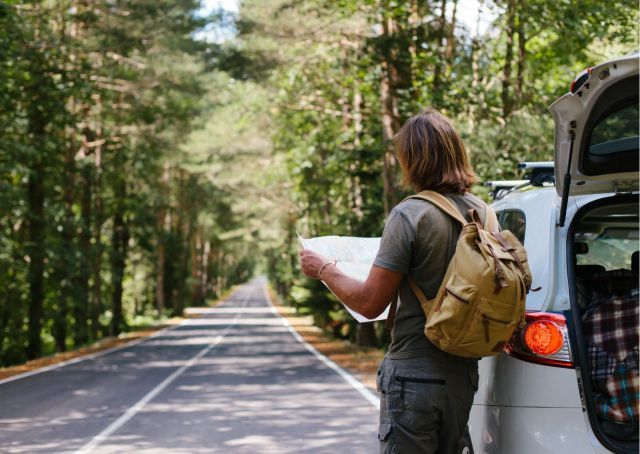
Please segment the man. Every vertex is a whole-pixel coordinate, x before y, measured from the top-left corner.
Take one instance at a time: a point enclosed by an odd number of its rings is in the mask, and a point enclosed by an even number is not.
[[[392,342],[378,372],[378,389],[381,394],[379,437],[381,453],[454,453],[466,426],[475,391],[478,386],[477,360],[458,357],[441,351],[428,341],[424,334],[425,316],[417,298],[410,288],[407,277],[412,277],[429,300],[435,297],[453,254],[460,231],[460,225],[431,203],[423,200],[408,199],[395,206],[387,220],[377,257],[366,281],[360,282],[341,273],[332,261],[309,250],[300,251],[302,271],[309,277],[323,280],[343,303],[368,318],[376,318],[398,294],[400,302],[391,336]],[[464,213],[473,207],[483,220],[488,212],[491,221],[497,223],[495,216],[480,199],[468,192],[476,177],[470,166],[462,141],[448,119],[432,109],[408,119],[394,139],[404,184],[416,191],[433,190],[445,196]]]

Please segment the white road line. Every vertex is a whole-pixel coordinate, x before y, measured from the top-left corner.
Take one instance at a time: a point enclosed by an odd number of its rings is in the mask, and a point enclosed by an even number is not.
[[[275,315],[280,318],[283,324],[298,342],[302,343],[306,349],[310,352],[325,365],[334,371],[346,381],[350,385],[355,389],[370,403],[379,410],[380,405],[380,401],[378,397],[365,386],[365,385],[344,369],[324,355],[303,339],[300,335],[293,327],[288,320],[280,315],[275,308],[267,291],[266,284],[263,284],[263,290],[266,298],[271,308],[271,312]]]
[[[74,453],[77,454],[87,454],[101,444],[111,435],[123,426],[137,414],[141,409],[181,375],[189,368],[221,342],[224,337],[243,313],[239,312],[224,330],[208,346],[201,350],[186,363],[150,391],[117,419],[83,446]],[[248,298],[244,299],[243,306],[247,304]]]
[[[0,385],[13,381],[25,378],[45,372],[95,358],[102,356],[127,348],[131,347],[151,339],[166,332],[166,331],[174,329],[186,322],[186,320],[176,325],[170,326],[159,330],[149,336],[137,339],[133,341],[117,346],[68,360],[59,362],[54,364],[19,374],[0,380]]]
[[[112,434],[120,428],[136,415],[143,407],[160,393],[186,370],[207,353],[222,340],[223,335],[219,335],[211,344],[202,350],[195,356],[190,359],[187,363],[173,373],[162,382],[154,388],[116,420],[76,452],[76,454],[85,454],[90,452],[96,447],[102,443]]]

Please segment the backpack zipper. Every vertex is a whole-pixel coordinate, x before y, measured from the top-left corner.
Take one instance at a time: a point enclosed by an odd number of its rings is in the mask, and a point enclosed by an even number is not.
[[[489,321],[492,321],[504,324],[508,324],[512,322],[511,321],[507,321],[490,317],[485,314],[482,314],[483,319],[485,319]]]
[[[448,288],[445,287],[445,288],[437,304],[434,309],[434,312],[438,312],[441,308],[445,298],[446,298],[447,294],[451,294],[453,296],[461,302],[466,304],[470,304],[471,303],[468,299],[463,298]]]
[[[447,288],[445,289],[445,293],[448,293],[452,295],[457,299],[466,304],[470,304],[471,302],[467,299],[464,298],[460,296],[454,292]]]

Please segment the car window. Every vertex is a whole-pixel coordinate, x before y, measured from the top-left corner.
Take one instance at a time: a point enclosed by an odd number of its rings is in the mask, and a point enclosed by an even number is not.
[[[638,250],[638,238],[622,238],[620,234],[612,235],[605,231],[605,234],[597,236],[586,234],[576,234],[577,241],[586,245],[585,252],[576,255],[576,263],[578,266],[589,265],[601,265],[605,270],[622,269],[632,269],[632,253]],[[628,232],[630,237],[638,232],[634,230]]]
[[[516,210],[504,210],[497,213],[498,220],[502,229],[511,231],[522,244],[524,244],[526,223],[524,211]]]
[[[584,175],[592,176],[634,172],[638,171],[638,125],[639,119],[638,76],[633,76],[619,81],[609,87],[599,95],[598,99],[589,113],[589,117],[584,129],[584,148],[580,154],[579,169]]]
[[[638,148],[638,133],[639,109],[637,103],[619,109],[598,122],[592,131],[590,140],[589,155],[604,156],[616,153],[633,150]]]

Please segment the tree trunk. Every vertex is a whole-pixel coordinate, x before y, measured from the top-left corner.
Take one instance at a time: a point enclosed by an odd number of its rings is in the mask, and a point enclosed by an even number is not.
[[[156,250],[156,254],[157,258],[156,263],[156,309],[158,313],[158,316],[162,316],[165,306],[165,293],[164,289],[165,275],[165,257],[164,232],[161,232],[159,236],[158,243]]]
[[[211,245],[209,240],[205,240],[202,255],[200,282],[201,298],[200,303],[205,305],[208,294],[208,286],[209,274],[208,270],[209,266],[209,262],[211,251]]]
[[[471,42],[471,53],[470,57],[471,61],[472,76],[471,85],[471,92],[472,96],[478,97],[482,91],[479,88],[480,74],[479,76],[480,46],[480,20],[484,4],[484,0],[480,0],[478,6],[478,14],[475,26],[476,27],[474,35]],[[467,103],[467,113],[469,130],[475,135],[478,133],[478,125],[476,109],[478,103]]]
[[[165,260],[166,248],[165,244],[166,240],[166,225],[168,221],[167,207],[162,206],[158,213],[158,242],[156,250],[156,305],[158,316],[162,316],[166,305],[165,290]],[[169,166],[165,163],[163,168],[163,172],[160,186],[162,195],[161,205],[169,199],[166,196],[168,190],[169,178]]]
[[[506,46],[505,61],[503,73],[503,79],[502,92],[501,96],[503,109],[503,117],[506,119],[513,110],[513,97],[511,92],[512,80],[511,68],[513,61],[513,40],[515,32],[515,0],[508,0],[506,31]]]
[[[44,203],[44,191],[45,167],[41,157],[38,157],[29,177],[27,195],[28,206],[30,215],[28,234],[28,243],[27,252],[30,263],[28,277],[30,288],[28,318],[28,337],[27,356],[30,360],[38,357],[42,354],[41,336],[43,312],[44,284],[45,232]],[[44,136],[44,122],[38,121],[31,130],[39,137]]]
[[[355,80],[353,88],[353,103],[352,107],[353,117],[353,141],[354,149],[358,150],[361,146],[361,139],[363,128],[362,107],[363,99],[358,80]],[[362,220],[364,215],[362,191],[359,177],[356,173],[359,167],[358,162],[351,162],[350,170],[353,177],[351,178],[352,198],[352,210],[359,224]]]
[[[74,188],[76,183],[75,173],[76,173],[73,149],[67,151],[65,158],[65,179],[66,185],[64,191],[64,205],[65,219],[63,223],[62,241],[66,252],[63,256],[58,258],[59,265],[62,269],[60,271],[60,295],[58,303],[58,310],[55,315],[54,320],[54,336],[56,341],[57,351],[66,351],[67,323],[67,316],[69,304],[74,302],[73,295],[73,284],[77,271],[75,256],[76,249],[74,243],[75,222],[74,221],[75,216],[73,211],[74,197]],[[73,253],[73,256],[69,257],[69,253]]]
[[[191,296],[191,305],[196,306],[201,305],[202,295],[201,276],[203,271],[201,267],[202,263],[203,244],[202,237],[202,228],[198,227],[194,235],[193,246],[190,251],[190,261],[192,289]]]
[[[113,314],[111,330],[111,335],[117,335],[123,330],[124,326],[122,303],[123,285],[123,281],[126,264],[127,247],[129,238],[128,229],[126,223],[124,209],[124,205],[126,198],[126,184],[123,177],[117,182],[116,197],[116,209],[113,218],[111,268],[113,290],[112,297],[112,308]]]
[[[98,339],[100,332],[99,317],[102,311],[102,280],[101,275],[102,249],[102,226],[103,222],[102,187],[102,153],[100,147],[97,147],[95,151],[95,169],[94,214],[95,212],[93,229],[94,239],[94,249],[92,257],[92,264],[91,269],[93,277],[92,300],[93,305],[91,309],[91,331],[93,340]]]
[[[191,218],[192,214],[190,209],[186,209],[184,213],[188,218],[188,219],[184,228],[182,243],[183,243],[181,266],[179,273],[178,299],[176,302],[176,315],[181,316],[183,315],[185,304],[188,298],[189,292],[193,291],[193,288],[190,289],[187,281],[189,275],[191,252],[194,247],[193,243],[194,231],[194,222]]]
[[[5,346],[5,339],[10,339],[9,324],[13,314],[13,318],[17,318],[12,312],[12,305],[14,298],[17,300],[14,289],[10,287],[9,289],[6,289],[0,297],[0,345]],[[9,271],[6,276],[14,281],[15,281],[15,272]],[[5,365],[2,360],[2,354],[0,354],[0,365],[4,366]]]
[[[518,5],[518,20],[517,24],[518,44],[517,76],[516,80],[514,96],[517,108],[521,107],[524,101],[524,95],[523,90],[524,84],[526,57],[526,46],[525,25],[526,15],[525,11],[526,5],[526,0],[519,0]]]
[[[446,58],[449,71],[453,63],[453,60],[456,42],[455,33],[457,22],[457,14],[458,0],[453,0],[453,4],[452,15],[448,33],[447,39]]]
[[[447,0],[441,0],[440,11],[440,15],[438,21],[436,52],[437,56],[434,71],[432,94],[433,101],[437,107],[442,101],[441,85],[442,83],[442,72],[445,65],[445,56],[443,51],[444,45],[444,39],[446,34],[445,30],[446,26],[446,8]]]
[[[78,269],[77,296],[74,306],[74,346],[82,345],[87,343],[89,339],[89,321],[90,305],[89,284],[91,276],[91,266],[92,262],[91,258],[92,248],[91,242],[92,212],[92,170],[90,165],[86,164],[82,170],[83,180],[84,184],[81,201],[81,214],[80,251],[80,261]]]
[[[412,87],[411,62],[410,52],[408,48],[408,39],[401,34],[396,20],[391,15],[382,19],[382,37],[383,53],[381,87],[382,121],[382,129],[385,148],[383,159],[384,207],[386,214],[398,202],[399,194],[396,181],[397,164],[394,151],[393,138],[403,124],[400,112],[400,97],[399,92],[408,93]]]
[[[383,189],[384,191],[383,202],[385,214],[389,213],[397,198],[397,191],[395,185],[395,166],[396,164],[392,139],[395,134],[394,127],[394,107],[395,101],[391,93],[390,83],[387,70],[382,78],[381,87],[383,139],[385,145],[385,149],[383,157]],[[388,66],[385,63],[384,67]]]

